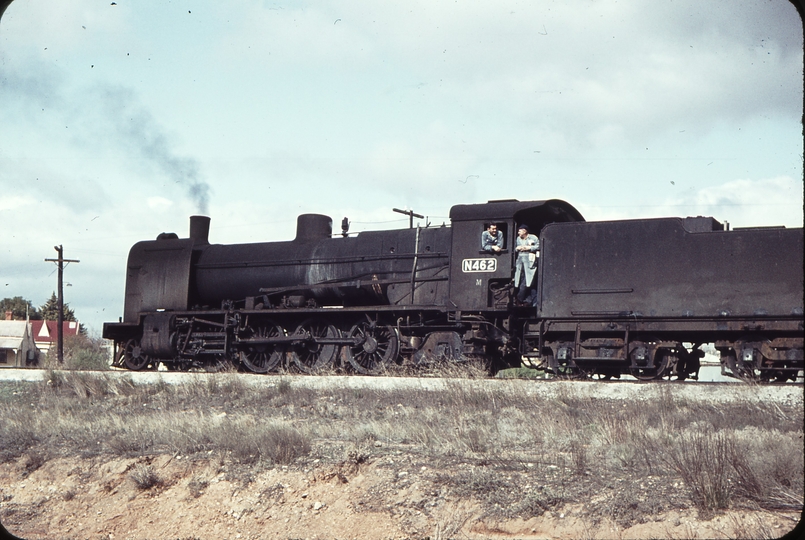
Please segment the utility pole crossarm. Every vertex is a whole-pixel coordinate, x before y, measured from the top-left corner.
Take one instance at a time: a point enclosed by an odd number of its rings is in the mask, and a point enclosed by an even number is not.
[[[418,214],[414,213],[413,210],[402,210],[395,208],[391,209],[396,213],[400,213],[409,216],[409,228],[413,228],[413,218],[415,217],[423,220],[425,216]]]
[[[80,263],[80,260],[66,259],[44,259],[45,262],[51,262],[76,263]]]
[[[58,344],[57,353],[58,362],[63,364],[63,321],[64,317],[63,312],[63,275],[64,263],[79,263],[79,260],[69,259],[64,259],[63,254],[63,245],[55,246],[54,247],[58,254],[58,259],[45,259],[45,262],[55,262],[58,266],[58,319],[57,336]]]

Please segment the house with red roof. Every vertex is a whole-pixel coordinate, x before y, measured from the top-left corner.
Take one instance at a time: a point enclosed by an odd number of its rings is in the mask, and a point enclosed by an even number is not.
[[[56,346],[58,341],[58,321],[31,320],[33,338],[38,349],[46,354],[51,346]],[[76,321],[64,321],[62,327],[63,337],[74,336],[78,335],[80,330],[80,324]]]

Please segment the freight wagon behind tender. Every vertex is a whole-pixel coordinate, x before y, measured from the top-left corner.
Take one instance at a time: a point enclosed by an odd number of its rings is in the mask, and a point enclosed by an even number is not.
[[[737,375],[786,379],[794,377],[803,364],[802,229],[761,229],[726,231],[712,217],[587,223],[570,204],[558,200],[523,202],[511,200],[452,207],[450,226],[333,235],[330,217],[312,214],[298,216],[296,238],[292,241],[216,246],[208,243],[209,217],[192,217],[190,238],[182,239],[171,233],[134,245],[129,256],[123,321],[104,324],[104,337],[115,340],[118,363],[132,369],[155,367],[160,361],[170,369],[212,368],[231,361],[254,372],[265,372],[289,365],[311,374],[341,361],[361,373],[375,373],[394,362],[424,363],[439,358],[457,361],[478,357],[497,367],[520,362],[523,355],[559,374],[617,376],[627,373],[643,378],[696,375],[701,343],[715,343],[728,370]],[[537,308],[517,306],[513,301],[514,241],[520,223],[542,237]],[[480,251],[480,234],[493,222],[504,234],[506,250],[496,254]]]

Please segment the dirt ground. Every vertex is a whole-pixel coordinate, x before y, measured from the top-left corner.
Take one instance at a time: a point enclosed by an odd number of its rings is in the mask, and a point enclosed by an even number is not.
[[[317,460],[299,465],[268,468],[241,466],[233,470],[216,457],[187,459],[179,455],[110,460],[70,458],[49,460],[38,467],[26,458],[0,465],[0,508],[4,526],[12,533],[24,539],[262,539],[401,539],[560,538],[564,539],[599,538],[635,539],[652,538],[777,538],[794,529],[800,518],[799,513],[773,513],[743,509],[701,517],[695,509],[664,511],[634,518],[624,528],[615,517],[601,519],[588,513],[588,507],[601,499],[601,494],[590,493],[590,500],[547,510],[537,517],[500,521],[473,497],[459,497],[445,487],[445,479],[472,465],[429,464],[418,457],[393,453],[328,465]],[[151,472],[152,486],[143,478],[136,473]]]

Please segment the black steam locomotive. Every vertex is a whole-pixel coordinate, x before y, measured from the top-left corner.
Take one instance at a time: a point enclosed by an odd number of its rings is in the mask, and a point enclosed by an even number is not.
[[[134,370],[154,368],[161,362],[169,369],[216,368],[230,363],[256,374],[290,368],[312,374],[340,364],[362,374],[380,373],[393,363],[421,364],[437,361],[483,360],[494,369],[527,361],[559,375],[608,378],[629,374],[641,379],[696,377],[704,344],[711,342],[720,353],[723,371],[734,376],[770,380],[794,380],[803,366],[803,230],[778,227],[727,230],[711,217],[586,222],[573,206],[560,200],[522,202],[509,200],[452,207],[449,226],[380,231],[333,234],[330,217],[309,213],[298,217],[296,238],[290,241],[232,245],[209,244],[209,217],[191,216],[189,239],[168,232],[134,245],[128,259],[124,316],[120,322],[104,324],[103,336],[115,341],[115,364]],[[516,228],[523,224],[540,237],[541,249],[536,281],[535,307],[517,302],[513,285]],[[481,234],[493,222],[503,234],[504,249],[494,253],[481,250]]]

